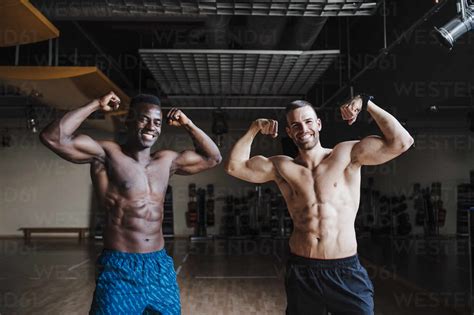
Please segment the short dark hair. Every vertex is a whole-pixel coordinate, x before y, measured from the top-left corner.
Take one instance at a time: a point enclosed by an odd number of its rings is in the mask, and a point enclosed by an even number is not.
[[[135,119],[137,114],[136,110],[139,105],[142,104],[151,104],[159,107],[161,112],[161,102],[159,98],[157,96],[149,94],[138,94],[131,99],[128,113],[127,118],[127,120]]]
[[[295,100],[288,104],[285,109],[285,113],[287,114],[292,111],[297,109],[300,108],[308,106],[312,108],[316,114],[317,117],[317,113],[312,104],[307,101],[303,100]]]
[[[157,96],[149,94],[138,94],[132,98],[130,104],[130,108],[132,108],[138,105],[139,104],[151,104],[156,105],[161,107],[161,102],[159,98]]]

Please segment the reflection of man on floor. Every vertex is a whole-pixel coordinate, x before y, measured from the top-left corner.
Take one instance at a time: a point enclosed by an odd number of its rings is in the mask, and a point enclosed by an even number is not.
[[[226,171],[231,175],[251,183],[261,183],[275,181],[282,193],[294,224],[294,230],[289,242],[291,253],[288,263],[285,283],[287,294],[287,314],[325,314],[329,311],[333,314],[373,314],[373,286],[364,268],[360,265],[357,255],[357,245],[354,224],[360,201],[361,166],[382,164],[398,156],[407,150],[413,143],[412,137],[394,117],[371,101],[367,96],[357,96],[341,107],[342,117],[351,125],[363,109],[367,110],[379,127],[383,136],[369,136],[359,141],[348,141],[339,143],[332,149],[322,147],[318,137],[323,125],[311,104],[305,101],[294,101],[286,107],[287,126],[286,131],[298,148],[299,154],[295,159],[282,155],[270,157],[256,156],[250,158],[251,144],[258,132],[276,137],[279,129],[275,120],[259,119],[253,122],[245,135],[234,145],[226,165]]]
[[[170,125],[180,127],[187,131],[193,141],[195,150],[186,150],[180,153],[168,150],[164,150],[151,153],[151,148],[161,134],[162,114],[159,98],[149,95],[138,95],[132,99],[126,124],[128,131],[126,144],[121,145],[112,141],[100,141],[75,132],[89,115],[98,110],[108,112],[118,108],[120,99],[112,92],[99,99],[94,100],[84,106],[66,113],[63,117],[47,126],[40,135],[43,143],[66,160],[76,163],[90,163],[92,180],[101,205],[106,210],[107,218],[104,233],[104,250],[99,259],[100,273],[98,277],[90,314],[141,314],[145,311],[158,312],[164,315],[181,314],[179,292],[172,260],[165,251],[162,229],[164,199],[170,176],[174,174],[187,175],[197,173],[213,167],[221,162],[221,156],[217,147],[210,138],[178,109],[171,109],[166,118]]]

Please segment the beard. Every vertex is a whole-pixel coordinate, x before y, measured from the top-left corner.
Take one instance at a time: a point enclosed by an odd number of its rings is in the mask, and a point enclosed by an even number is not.
[[[306,151],[313,149],[319,142],[319,137],[315,136],[313,136],[309,141],[301,142],[294,140],[293,139],[294,144],[298,147],[298,149]]]

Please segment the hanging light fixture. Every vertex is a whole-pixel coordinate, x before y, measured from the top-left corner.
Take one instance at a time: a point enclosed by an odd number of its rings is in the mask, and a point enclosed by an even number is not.
[[[446,24],[439,28],[435,27],[436,33],[435,33],[438,40],[441,44],[450,49],[452,49],[456,40],[464,34],[474,29],[474,4],[473,0],[458,0],[457,5],[457,9],[458,15]]]

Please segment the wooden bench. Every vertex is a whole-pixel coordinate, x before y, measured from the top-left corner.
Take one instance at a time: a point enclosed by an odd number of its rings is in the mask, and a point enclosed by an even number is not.
[[[79,240],[83,240],[85,237],[86,232],[89,232],[89,228],[85,228],[63,227],[23,227],[18,230],[24,231],[23,232],[25,241],[29,241],[31,238],[31,234],[34,233],[78,233],[78,236]]]

